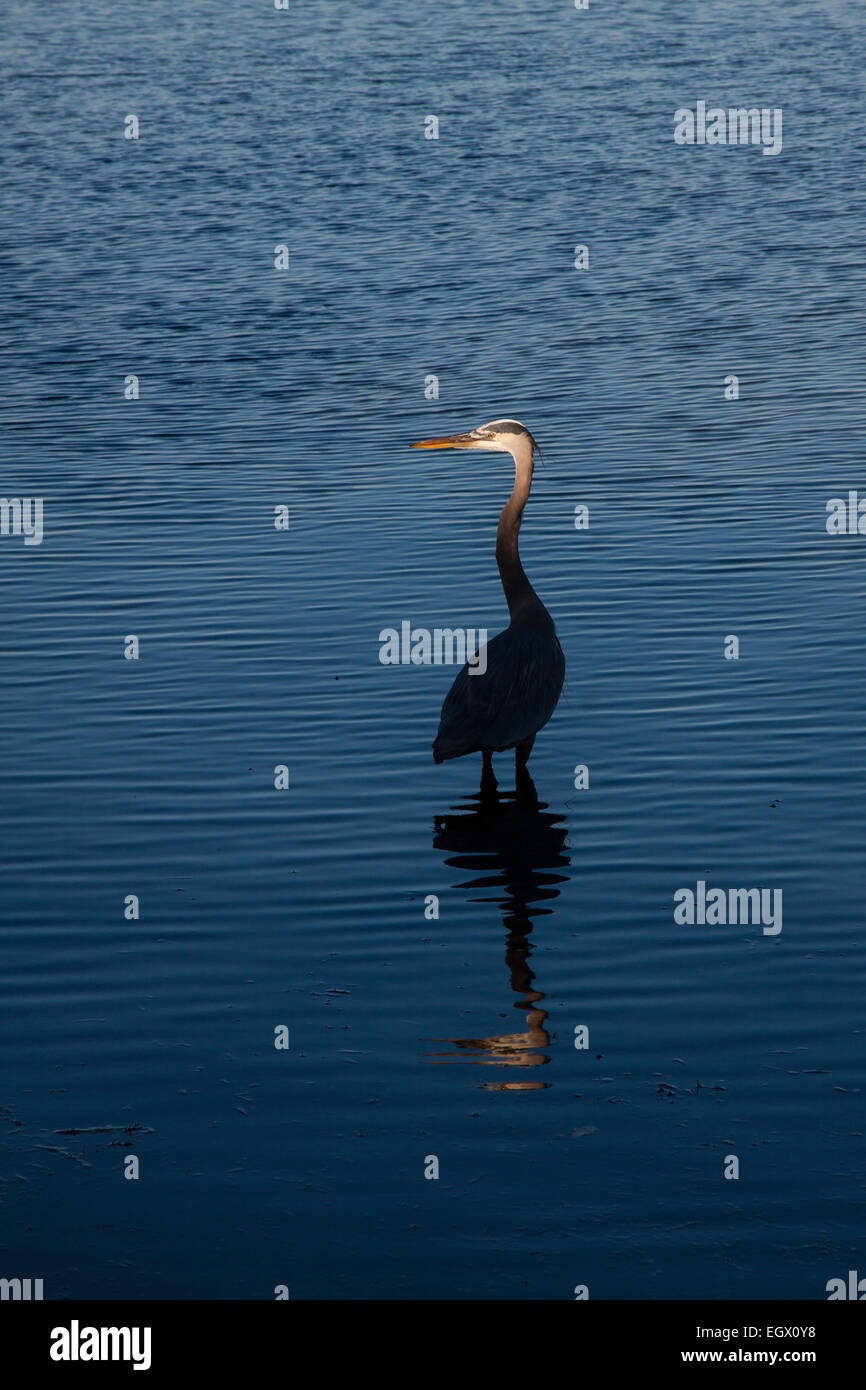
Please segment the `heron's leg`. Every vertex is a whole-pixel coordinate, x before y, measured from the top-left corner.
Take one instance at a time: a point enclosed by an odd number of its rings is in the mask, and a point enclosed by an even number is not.
[[[537,799],[536,790],[527,766],[528,761],[535,739],[535,734],[522,742],[517,744],[515,748],[515,759],[516,791],[521,798]]]
[[[517,775],[526,770],[527,763],[535,741],[535,735],[533,735],[522,742],[517,744],[515,748],[515,764]]]
[[[482,796],[489,795],[495,793],[497,789],[497,780],[494,773],[492,761],[492,752],[488,750],[482,749],[483,764],[481,782],[481,792]]]

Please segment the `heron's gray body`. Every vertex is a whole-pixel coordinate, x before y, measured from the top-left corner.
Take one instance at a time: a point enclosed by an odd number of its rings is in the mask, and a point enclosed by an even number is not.
[[[486,668],[463,666],[445,700],[433,752],[436,764],[479,751],[483,754],[482,792],[496,785],[491,762],[493,753],[514,748],[518,786],[533,786],[525,768],[537,733],[552,718],[564,681],[565,662],[552,619],[525,574],[518,552],[518,533],[531,486],[535,440],[518,420],[500,419],[463,434],[422,441],[413,447],[478,449],[511,454],[515,467],[514,489],[499,518],[496,543],[496,559],[511,619],[509,627],[486,645]]]
[[[439,729],[433,745],[434,761],[438,763],[474,752],[501,752],[512,748],[532,737],[549,721],[557,705],[564,681],[565,659],[553,625],[517,622],[492,639],[486,646],[486,671],[471,675],[468,665],[464,666],[455,680],[443,704]]]

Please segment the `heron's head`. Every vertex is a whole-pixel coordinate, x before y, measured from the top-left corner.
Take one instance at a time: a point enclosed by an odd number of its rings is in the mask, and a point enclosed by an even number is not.
[[[513,455],[528,448],[530,457],[538,447],[533,437],[523,424],[513,419],[497,419],[465,433],[429,439],[416,443],[411,447],[427,449],[470,449],[509,453]]]

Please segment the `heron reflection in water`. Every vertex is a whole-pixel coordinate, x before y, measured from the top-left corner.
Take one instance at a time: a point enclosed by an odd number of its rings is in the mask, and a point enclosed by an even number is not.
[[[564,816],[553,814],[536,798],[531,781],[519,793],[502,795],[488,790],[465,800],[450,813],[436,817],[433,847],[447,852],[446,864],[472,872],[474,876],[459,885],[473,902],[494,902],[500,907],[507,932],[505,957],[512,989],[518,996],[513,1008],[526,1011],[526,1031],[484,1037],[443,1039],[457,1050],[428,1054],[435,1063],[466,1063],[522,1069],[542,1066],[550,1061],[545,1011],[539,1006],[545,995],[536,988],[530,962],[533,947],[529,941],[535,918],[549,915],[567,874],[556,871],[569,867]],[[486,1083],[489,1090],[532,1090],[546,1088],[543,1081],[513,1080]]]

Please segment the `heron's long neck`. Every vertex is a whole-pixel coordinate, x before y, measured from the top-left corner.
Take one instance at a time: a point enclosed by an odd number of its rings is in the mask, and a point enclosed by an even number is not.
[[[515,481],[513,491],[500,516],[496,544],[496,558],[512,622],[546,613],[543,605],[528,580],[519,557],[518,536],[524,509],[530,493],[533,470],[532,445],[522,439],[513,452],[515,464]]]

